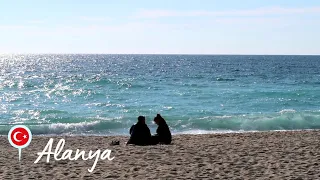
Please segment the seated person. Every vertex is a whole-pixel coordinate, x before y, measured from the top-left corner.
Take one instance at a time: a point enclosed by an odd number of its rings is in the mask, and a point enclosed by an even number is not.
[[[151,136],[150,130],[146,124],[145,121],[145,117],[143,116],[139,116],[138,118],[138,122],[130,128],[130,134],[131,136],[128,142],[126,143],[129,144],[142,145],[146,145],[150,144]]]
[[[161,116],[160,114],[156,114],[158,115],[154,118],[154,122],[158,125],[158,127],[156,131],[157,134],[154,136],[152,136],[151,143],[152,144],[159,144],[157,143],[164,144],[170,144],[172,140],[171,132],[170,131],[168,126],[166,122]]]

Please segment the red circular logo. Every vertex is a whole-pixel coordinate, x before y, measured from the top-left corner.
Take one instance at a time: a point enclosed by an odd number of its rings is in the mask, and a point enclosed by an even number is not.
[[[11,140],[13,144],[15,144],[17,146],[21,146],[25,145],[29,141],[30,135],[26,129],[22,127],[18,127],[16,128],[11,132],[10,137]]]

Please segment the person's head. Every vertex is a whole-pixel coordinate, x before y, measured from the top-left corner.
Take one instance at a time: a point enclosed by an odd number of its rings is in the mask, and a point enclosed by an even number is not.
[[[160,116],[162,115],[158,114],[157,115],[154,119],[154,121],[158,126],[161,122],[161,121],[165,120]]]
[[[145,124],[145,117],[143,116],[139,116],[138,118],[138,122],[141,123]]]

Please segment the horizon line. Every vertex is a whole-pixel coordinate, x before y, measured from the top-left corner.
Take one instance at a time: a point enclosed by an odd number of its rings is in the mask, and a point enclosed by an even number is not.
[[[240,54],[242,53],[236,54],[237,53],[234,54],[216,53],[217,54],[211,53],[213,54],[207,53],[209,54],[201,53],[192,53],[188,54],[182,53],[0,53],[0,55],[197,55],[202,56],[200,55],[208,56],[212,55],[238,56],[320,56],[320,52],[319,54]]]

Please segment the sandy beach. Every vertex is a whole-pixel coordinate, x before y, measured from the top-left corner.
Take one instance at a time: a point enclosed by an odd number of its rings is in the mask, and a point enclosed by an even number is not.
[[[41,152],[46,145],[50,137],[46,136],[34,136],[30,146],[22,150],[22,159],[20,163],[18,160],[18,150],[13,148],[9,143],[6,136],[0,137],[0,179],[122,179],[320,179],[320,131],[289,131],[285,132],[259,132],[255,133],[190,135],[175,135],[173,138],[173,145],[143,146],[126,146],[125,143],[129,137],[119,136],[110,137],[94,136],[74,136],[70,137],[54,136],[54,140],[53,149],[54,149],[59,139],[64,138],[66,142],[64,149],[70,149],[74,150],[78,149],[87,151],[100,149],[103,150],[108,149],[112,150],[111,155],[115,157],[112,161],[104,160],[100,160],[97,164],[93,172],[89,174],[88,169],[92,166],[94,159],[84,161],[81,159],[74,161],[67,160],[55,161],[53,157],[50,158],[50,162],[46,164],[44,156],[36,165],[34,162],[38,157],[37,152]],[[114,146],[108,144],[113,140],[120,140],[120,145]]]

